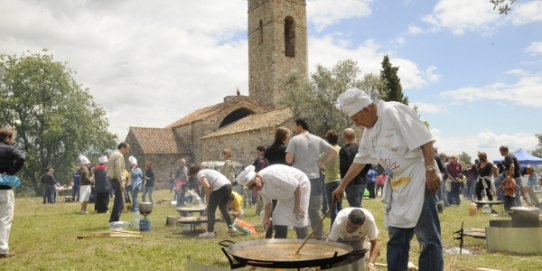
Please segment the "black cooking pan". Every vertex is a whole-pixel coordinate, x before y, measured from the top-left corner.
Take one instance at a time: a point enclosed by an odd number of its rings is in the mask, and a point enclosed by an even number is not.
[[[299,239],[266,239],[264,240],[253,240],[236,243],[230,240],[224,240],[218,243],[223,246],[222,250],[228,259],[231,269],[243,267],[248,265],[253,266],[271,268],[290,268],[319,267],[322,269],[329,268],[335,264],[344,260],[349,256],[354,256],[356,255],[363,256],[368,250],[353,251],[352,247],[341,243],[315,240],[309,240],[298,255],[296,251],[304,241]]]

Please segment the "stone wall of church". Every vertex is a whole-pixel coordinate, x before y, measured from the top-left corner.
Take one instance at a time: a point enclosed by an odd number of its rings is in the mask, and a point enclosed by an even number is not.
[[[216,137],[208,138],[202,140],[202,161],[219,161],[223,160],[222,151],[223,149],[228,148],[232,150],[233,160],[240,162],[244,165],[247,165],[252,163],[256,156],[256,147],[260,145],[267,147],[271,145],[274,141],[274,136],[276,127],[270,127],[261,130],[257,130]],[[283,126],[289,128],[293,127],[293,120],[290,120],[278,126]]]
[[[218,130],[220,125],[225,118],[234,111],[244,107],[255,113],[261,113],[265,112],[265,108],[257,106],[254,103],[248,102],[246,96],[229,96],[224,102],[225,106],[223,110],[214,115],[209,117],[206,119],[193,122],[193,123],[178,127],[174,129],[176,136],[182,139],[189,144],[192,151],[192,160],[188,163],[198,163],[204,161],[208,161],[203,153],[201,136],[202,137]],[[221,154],[222,149],[216,149],[217,154]]]
[[[281,1],[261,0],[249,1],[248,20],[249,66],[249,89],[250,97],[267,106],[275,108],[278,104],[281,95],[282,83],[286,76],[292,73],[297,73],[308,83],[308,75],[307,60],[308,56],[306,4],[306,0],[285,0]],[[292,17],[295,23],[295,56],[285,56],[285,17]]]
[[[130,153],[125,156],[126,160],[126,169],[129,170],[130,166],[127,159],[129,156],[133,156],[138,160],[138,164],[143,171],[145,168],[146,161],[151,161],[153,165],[153,169],[155,176],[155,189],[161,189],[168,188],[168,183],[170,172],[175,170],[179,163],[178,161],[182,158],[186,159],[188,161],[192,161],[192,158],[190,154],[144,154],[144,153],[138,142],[137,142],[132,132],[127,135],[126,141],[130,146]]]

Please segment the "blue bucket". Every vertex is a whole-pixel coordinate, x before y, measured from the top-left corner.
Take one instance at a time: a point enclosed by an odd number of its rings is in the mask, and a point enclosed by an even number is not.
[[[145,219],[140,220],[139,225],[139,230],[142,231],[150,231],[151,227],[151,223],[148,219],[144,218]]]

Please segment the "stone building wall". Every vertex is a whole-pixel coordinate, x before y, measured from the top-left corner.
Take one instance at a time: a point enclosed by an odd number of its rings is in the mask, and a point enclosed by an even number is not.
[[[126,169],[129,170],[130,166],[128,159],[129,156],[134,156],[138,160],[138,164],[143,171],[145,168],[146,161],[151,161],[153,164],[153,170],[155,174],[155,189],[162,189],[168,187],[169,172],[174,171],[178,165],[181,158],[185,158],[188,162],[193,160],[191,154],[145,154],[142,149],[140,145],[137,141],[133,133],[129,133],[127,136],[126,141],[130,146],[130,153],[127,155],[125,155],[125,159]]]
[[[260,145],[267,147],[271,145],[274,141],[274,136],[276,127],[270,127],[260,130],[255,130],[234,134],[203,139],[202,142],[202,161],[219,161],[224,160],[221,151],[226,148],[232,149],[233,160],[240,162],[244,165],[251,164],[256,157],[256,147]],[[291,130],[293,126],[293,120],[290,120],[277,126],[283,126],[288,128]]]
[[[272,108],[276,108],[281,93],[282,83],[285,77],[291,73],[297,73],[308,82],[308,73],[307,62],[308,54],[306,4],[305,0],[254,0],[248,2],[248,30],[249,52],[249,96],[261,103]],[[285,56],[285,20],[289,15],[295,20],[295,57]]]
[[[205,161],[203,154],[202,145],[203,144],[201,138],[206,135],[219,130],[220,125],[225,118],[233,112],[240,109],[246,109],[256,114],[265,112],[266,109],[251,102],[247,101],[246,96],[231,96],[225,98],[224,105],[224,109],[214,115],[202,120],[196,121],[190,124],[174,128],[175,134],[189,144],[192,151],[192,159],[189,163]],[[217,153],[221,153],[221,149],[217,149]]]

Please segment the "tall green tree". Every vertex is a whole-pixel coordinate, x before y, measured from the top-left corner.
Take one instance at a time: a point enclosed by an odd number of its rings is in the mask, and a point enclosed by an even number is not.
[[[536,148],[535,149],[531,151],[531,155],[532,154],[538,157],[542,157],[542,133],[538,134],[535,134],[538,140],[538,144]]]
[[[380,99],[380,94],[379,89],[383,88],[383,83],[378,76],[369,74],[360,79],[360,70],[356,62],[352,60],[340,61],[330,69],[319,65],[316,70],[310,77],[310,82],[305,82],[302,77],[292,73],[283,80],[283,93],[280,103],[291,108],[296,116],[305,118],[309,121],[312,133],[323,136],[327,130],[333,129],[339,131],[345,128],[353,125],[352,120],[337,108],[337,100],[338,96],[349,88],[356,87],[364,90],[371,95],[374,100]]]
[[[490,4],[491,2],[494,6],[493,9],[496,10],[498,10],[500,14],[508,14],[509,11],[511,11],[512,7],[517,1],[518,0],[490,0]]]
[[[1,111],[0,126],[14,128],[17,132],[17,144],[26,154],[27,160],[22,171],[23,189],[39,191],[40,187],[39,180],[46,167],[54,166],[56,179],[65,184],[76,165],[78,154],[84,154],[92,158],[104,153],[108,149],[114,148],[117,138],[107,130],[108,122],[104,110],[96,104],[87,89],[83,89],[73,78],[73,71],[67,68],[66,64],[54,61],[53,56],[45,51],[41,53],[20,56],[10,55],[0,55],[0,105]]]
[[[461,163],[464,166],[469,163],[471,163],[471,159],[472,159],[470,155],[465,152],[463,152],[459,154],[458,159]]]
[[[388,56],[385,55],[381,64],[382,66],[381,75],[380,73],[381,80],[385,82],[385,86],[381,93],[382,99],[386,101],[396,101],[408,105],[409,102],[407,97],[403,95],[400,79],[397,74],[399,67],[394,67],[391,63]]]

